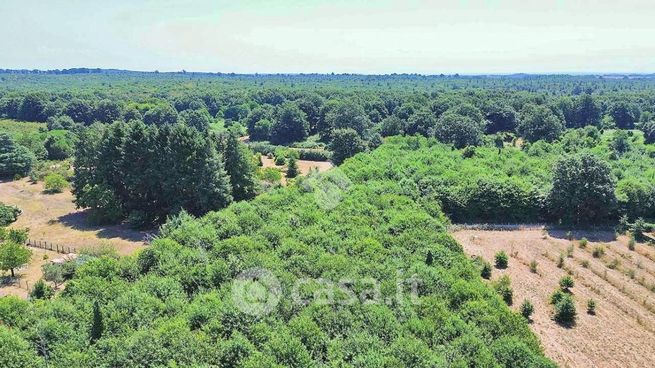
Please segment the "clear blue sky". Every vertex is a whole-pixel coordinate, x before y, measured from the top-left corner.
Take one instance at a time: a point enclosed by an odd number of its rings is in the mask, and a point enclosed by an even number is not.
[[[444,0],[440,1],[240,0],[1,0],[0,45],[0,68],[54,68],[91,67],[170,71],[275,72],[435,73],[592,72],[655,72],[655,0]]]

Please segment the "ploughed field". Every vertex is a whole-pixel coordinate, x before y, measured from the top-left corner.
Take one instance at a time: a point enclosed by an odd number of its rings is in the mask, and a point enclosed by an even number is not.
[[[518,311],[524,299],[530,300],[534,306],[531,328],[539,336],[547,356],[564,367],[641,367],[652,366],[655,356],[655,248],[649,245],[637,243],[633,251],[628,248],[629,239],[625,236],[615,237],[613,232],[573,232],[573,240],[568,240],[565,232],[536,230],[498,231],[462,230],[453,234],[469,256],[480,256],[493,265],[495,253],[503,250],[510,256],[507,269],[493,269],[491,280],[496,280],[506,273],[511,279],[514,293],[512,309]],[[559,325],[552,319],[553,306],[549,304],[550,295],[558,288],[558,280],[567,273],[573,276],[576,285],[572,289],[577,311],[576,325],[567,328]],[[587,302],[590,298],[596,300],[596,312],[593,316],[587,313]],[[530,264],[534,259],[537,263],[537,273],[530,272]],[[584,236],[590,241],[582,248],[579,241]],[[563,267],[558,267],[560,254],[564,259]]]

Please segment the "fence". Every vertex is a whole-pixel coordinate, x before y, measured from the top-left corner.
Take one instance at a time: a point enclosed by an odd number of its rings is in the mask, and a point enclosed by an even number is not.
[[[28,239],[26,245],[30,247],[38,248],[57,252],[62,254],[77,253],[77,249],[75,247],[57,244],[50,242],[38,240],[34,240]]]

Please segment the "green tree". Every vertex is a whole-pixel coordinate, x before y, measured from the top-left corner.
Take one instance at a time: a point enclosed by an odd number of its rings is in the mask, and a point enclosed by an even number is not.
[[[655,144],[655,120],[651,120],[642,124],[640,128],[644,133],[644,137],[646,145],[647,144]]]
[[[99,101],[95,108],[95,120],[99,121],[103,123],[111,123],[121,119],[121,111],[122,109],[118,102],[108,99],[103,100]]]
[[[10,241],[4,241],[0,246],[0,270],[6,271],[10,269],[11,277],[15,277],[15,269],[29,262],[32,252],[25,245]]]
[[[222,135],[218,149],[223,155],[225,169],[229,177],[234,200],[245,200],[253,198],[256,194],[258,189],[255,174],[256,169],[252,159],[253,154],[247,146],[239,141],[238,137],[235,133],[231,132],[226,134]]]
[[[277,113],[277,118],[274,122],[271,128],[270,137],[271,142],[275,144],[287,144],[292,142],[301,141],[307,137],[309,126],[305,113],[294,103],[290,102],[286,102],[279,106],[279,109]]]
[[[448,144],[452,144],[459,149],[469,146],[477,146],[482,142],[483,130],[481,126],[469,117],[457,114],[448,110],[440,116],[437,120],[433,131],[433,135],[442,142]]]
[[[209,129],[211,121],[211,117],[209,113],[206,109],[201,109],[197,110],[186,110],[182,111],[179,116],[181,121],[185,124],[196,129],[201,132],[207,132]]]
[[[346,159],[366,150],[366,144],[360,137],[354,129],[337,129],[332,132],[332,141],[329,148],[333,151],[332,161],[337,165],[342,163]]]
[[[592,154],[585,153],[562,157],[555,165],[553,174],[552,187],[547,199],[551,214],[556,220],[560,220],[566,223],[572,223],[576,224],[593,222],[605,219],[615,207],[616,202],[614,181],[611,176],[611,171],[607,164]]]
[[[6,133],[0,132],[0,177],[12,177],[16,175],[24,176],[29,173],[36,159],[33,153],[26,148],[18,144]]]
[[[633,129],[635,124],[640,118],[640,111],[639,107],[635,104],[624,100],[620,100],[611,105],[608,112],[609,116],[611,116],[617,127],[621,129]]]
[[[325,120],[327,127],[328,125],[327,131],[322,132],[322,139],[329,140],[334,130],[341,129],[352,129],[361,136],[363,136],[366,130],[370,128],[371,123],[363,107],[355,102],[349,101],[341,101],[326,115]]]
[[[545,106],[529,104],[522,110],[520,122],[517,125],[517,133],[528,141],[533,142],[540,140],[551,142],[559,138],[564,130],[564,126],[559,117],[552,112],[552,110]]]
[[[73,98],[67,105],[64,110],[65,114],[69,116],[74,122],[78,123],[82,123],[87,125],[92,123],[94,119],[94,110],[92,104],[85,100],[82,100],[78,98]]]
[[[299,169],[295,157],[290,157],[288,161],[287,168],[286,177],[289,178],[294,178],[298,176],[299,174]]]
[[[178,122],[178,113],[171,105],[166,103],[167,104],[160,104],[149,110],[143,115],[143,120],[146,124],[151,125],[160,125],[174,124]]]

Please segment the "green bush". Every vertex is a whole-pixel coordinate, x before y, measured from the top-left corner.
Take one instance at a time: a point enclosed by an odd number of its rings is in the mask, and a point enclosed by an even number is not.
[[[529,300],[525,299],[521,305],[520,310],[522,316],[529,320],[534,310],[534,306],[533,305]]]
[[[18,207],[7,205],[0,203],[0,227],[6,226],[16,221],[18,217],[21,213],[21,211]]]
[[[580,239],[579,243],[579,247],[585,249],[588,243],[588,242],[587,238],[583,237],[584,238]]]
[[[495,254],[495,267],[499,269],[503,269],[507,268],[508,264],[508,256],[504,251],[500,251]]]
[[[54,294],[54,290],[41,279],[34,284],[29,294],[31,299],[47,299],[51,298]]]
[[[530,263],[529,266],[531,272],[533,273],[537,273],[538,263],[537,261],[533,259]]]
[[[503,275],[493,284],[494,288],[501,297],[508,305],[512,305],[513,301],[513,290],[511,286],[511,281],[508,275]]]
[[[555,304],[555,310],[554,317],[556,321],[564,325],[571,325],[575,323],[576,317],[576,309],[574,301],[572,296],[564,292],[561,297]]]
[[[52,173],[45,176],[44,181],[44,188],[47,193],[61,193],[69,184],[63,176],[57,173]]]
[[[592,251],[592,256],[595,258],[601,258],[605,253],[605,249],[602,245],[598,245],[594,247]]]
[[[492,268],[490,263],[486,261],[483,261],[481,271],[481,277],[485,279],[490,279],[492,272]]]
[[[589,299],[587,303],[587,313],[591,315],[595,315],[596,311],[596,303],[594,299]]]
[[[560,288],[564,291],[569,291],[569,289],[574,287],[574,282],[573,278],[569,275],[566,275],[561,278],[560,278],[559,282]]]

